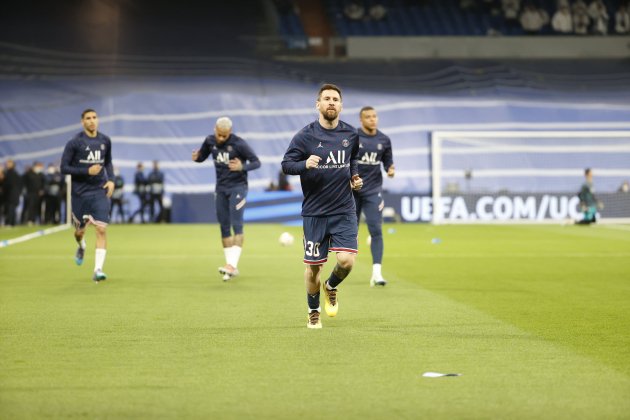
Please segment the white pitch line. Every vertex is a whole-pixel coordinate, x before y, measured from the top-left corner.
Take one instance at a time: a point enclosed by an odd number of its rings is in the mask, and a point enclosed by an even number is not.
[[[70,228],[70,224],[66,224],[50,228],[40,230],[15,238],[0,241],[0,248],[4,248],[9,246],[50,234],[65,230]]]

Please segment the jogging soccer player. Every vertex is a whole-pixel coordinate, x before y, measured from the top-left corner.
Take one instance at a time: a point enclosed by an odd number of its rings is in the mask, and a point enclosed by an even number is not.
[[[356,204],[356,214],[358,222],[363,211],[371,238],[370,244],[373,263],[372,275],[370,281],[370,286],[385,286],[387,282],[382,275],[382,262],[384,250],[384,244],[382,232],[382,213],[384,206],[384,201],[382,195],[382,181],[381,164],[391,179],[395,174],[391,142],[390,138],[378,129],[378,116],[376,111],[373,107],[367,106],[361,109],[359,114],[361,126],[358,131],[360,146],[359,174],[367,187],[353,193]]]
[[[357,239],[358,229],[355,204],[352,194],[352,189],[361,189],[363,182],[358,174],[359,139],[355,128],[338,119],[342,108],[342,92],[336,85],[324,84],[319,90],[316,102],[319,118],[299,131],[293,138],[284,156],[282,163],[282,171],[289,175],[300,175],[301,186],[304,197],[302,205],[304,256],[303,260],[306,265],[304,278],[307,294],[308,313],[307,328],[321,328],[320,313],[320,287],[324,294],[325,300],[325,309],[328,316],[335,317],[338,311],[337,287],[347,276],[353,267],[358,247]],[[336,252],[336,264],[328,279],[322,285],[320,279],[322,265],[327,261],[328,251]]]
[[[261,164],[257,156],[245,140],[232,133],[232,121],[226,117],[221,117],[216,122],[213,135],[207,136],[200,148],[192,152],[192,160],[196,162],[204,162],[212,153],[216,174],[215,203],[216,213],[220,226],[223,247],[226,263],[224,267],[219,267],[219,271],[223,276],[224,282],[239,275],[238,265],[244,241],[243,224],[243,217],[248,189],[248,172],[259,168]]]
[[[110,199],[114,189],[112,160],[111,139],[103,133],[98,132],[98,115],[93,109],[86,109],[81,115],[81,122],[84,130],[66,143],[61,162],[61,173],[71,175],[72,220],[75,226],[74,236],[78,246],[75,256],[75,263],[80,266],[83,262],[86,245],[84,238],[85,230],[88,225],[93,224],[96,230],[96,238],[95,261],[93,279],[97,283],[106,279],[107,275],[103,271],[103,266],[105,261],[107,244],[106,231],[109,221]]]

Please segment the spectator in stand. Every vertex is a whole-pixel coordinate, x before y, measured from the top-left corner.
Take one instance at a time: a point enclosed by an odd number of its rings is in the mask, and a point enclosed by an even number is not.
[[[618,9],[615,15],[615,32],[618,34],[630,34],[630,10],[628,5],[621,4]]]
[[[344,9],[344,13],[346,17],[352,20],[360,20],[364,18],[365,11],[364,6],[354,1],[346,5]]]
[[[569,34],[573,32],[573,22],[571,13],[568,5],[561,5],[558,9],[553,16],[552,21],[552,26],[553,30],[557,33],[564,34]]]
[[[17,222],[16,217],[16,212],[19,202],[22,189],[22,179],[15,168],[15,164],[13,160],[10,159],[6,161],[6,166],[4,172],[4,180],[3,185],[4,197],[5,225],[10,226],[15,226]]]
[[[590,18],[585,7],[578,7],[574,9],[573,19],[574,33],[580,35],[588,35],[588,29],[590,25]]]
[[[540,33],[544,25],[545,25],[549,22],[549,18],[547,14],[543,9],[538,9],[533,3],[528,2],[525,6],[523,11],[520,17],[520,22],[525,32],[529,35],[536,35]]]
[[[518,27],[518,21],[520,6],[520,0],[502,0],[502,4],[503,16],[505,20],[506,26],[509,28],[514,28]]]
[[[624,180],[626,181],[623,181],[619,188],[617,192],[623,193],[627,193],[630,192],[630,184],[628,180]]]
[[[592,32],[597,35],[606,35],[608,32],[608,26],[610,18],[603,0],[595,0],[590,3],[588,10],[588,13],[591,18],[593,22]]]
[[[587,8],[587,6],[584,0],[576,0],[572,5],[572,12],[575,14],[578,9],[582,9],[586,10]]]
[[[381,3],[377,3],[373,5],[372,5],[369,10],[369,15],[372,20],[377,21],[383,20],[386,16],[388,11],[386,7],[382,4]]]

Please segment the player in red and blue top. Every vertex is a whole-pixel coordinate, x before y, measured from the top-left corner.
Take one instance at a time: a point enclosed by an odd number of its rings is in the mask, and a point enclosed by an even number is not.
[[[84,238],[86,225],[93,224],[96,229],[96,239],[95,262],[93,281],[98,282],[107,278],[103,270],[106,254],[106,229],[109,222],[110,198],[114,190],[111,139],[103,133],[98,132],[98,115],[93,109],[86,109],[81,116],[81,122],[84,130],[66,143],[61,162],[61,173],[71,175],[72,209],[72,216],[75,227],[74,237],[79,245],[75,255],[75,262],[80,266],[83,262],[86,245]]]
[[[316,106],[320,114],[318,120],[306,126],[294,136],[283,158],[282,169],[286,175],[300,175],[301,184],[304,197],[302,205],[304,244],[305,281],[309,312],[307,328],[321,328],[320,313],[320,286],[324,293],[326,313],[331,317],[336,316],[338,310],[337,287],[347,276],[353,267],[358,246],[357,241],[358,228],[356,218],[356,210],[352,192],[361,188],[363,183],[358,174],[359,139],[355,128],[339,119],[339,115],[342,109],[342,92],[336,85],[326,84],[319,89]],[[322,285],[320,279],[321,267],[327,260],[328,251],[336,252],[337,262],[328,280]]]
[[[215,124],[214,134],[206,137],[199,150],[192,151],[192,160],[196,162],[202,162],[212,155],[215,167],[216,177],[215,199],[216,213],[221,228],[222,243],[226,260],[226,265],[218,269],[223,276],[223,280],[227,281],[239,274],[237,267],[240,257],[244,240],[243,227],[243,217],[248,189],[248,171],[258,169],[261,165],[260,161],[254,152],[244,139],[232,134],[232,121],[226,117],[220,117]]]
[[[381,271],[384,248],[382,230],[382,213],[384,206],[384,201],[382,195],[382,179],[381,164],[389,177],[393,177],[395,173],[391,143],[390,137],[378,130],[378,117],[376,111],[373,107],[368,106],[361,108],[360,115],[361,126],[358,131],[360,143],[359,175],[367,186],[359,191],[353,191],[357,210],[356,215],[358,221],[363,210],[370,235],[370,244],[373,261],[373,269],[370,286],[385,286],[387,282],[383,277]]]

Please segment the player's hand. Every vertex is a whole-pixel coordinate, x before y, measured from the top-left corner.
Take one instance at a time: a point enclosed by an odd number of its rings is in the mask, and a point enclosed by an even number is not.
[[[351,186],[353,190],[357,191],[361,189],[363,185],[363,180],[358,176],[360,175],[353,175],[351,181]]]
[[[392,165],[388,168],[387,172],[387,176],[390,178],[393,178],[395,175],[395,169],[394,165]]]
[[[230,160],[228,164],[228,168],[232,171],[237,172],[242,171],[243,167],[243,165],[240,159],[236,158],[234,158]]]
[[[88,174],[92,176],[97,175],[101,172],[102,168],[102,165],[98,164],[93,164],[95,165],[91,165],[88,170]]]
[[[317,167],[319,162],[321,161],[321,157],[316,155],[311,155],[306,161],[306,169],[310,169],[315,168]]]
[[[112,195],[114,190],[114,183],[111,181],[107,181],[103,187],[103,189],[107,189],[107,193],[106,194],[109,199]]]
[[[197,160],[199,156],[199,150],[193,150],[192,155],[192,159],[193,161],[197,161]]]

